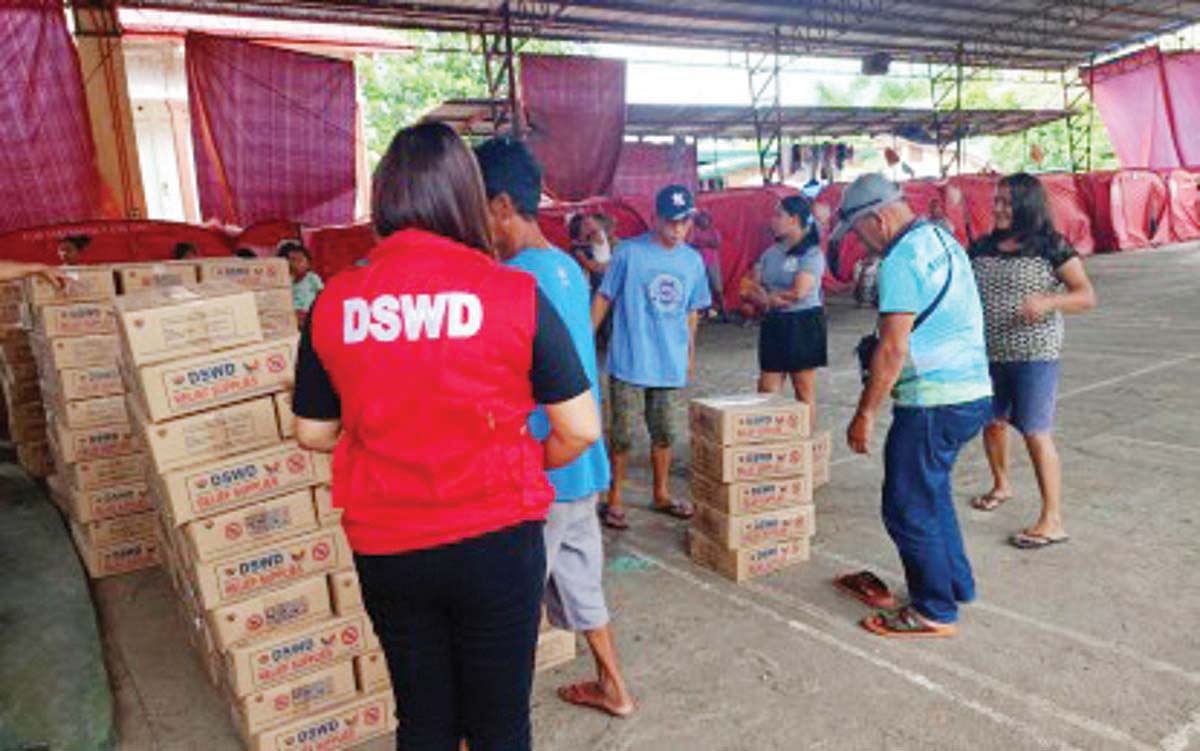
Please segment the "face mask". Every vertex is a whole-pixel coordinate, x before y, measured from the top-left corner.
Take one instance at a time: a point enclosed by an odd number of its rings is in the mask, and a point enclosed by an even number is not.
[[[608,263],[611,259],[611,250],[607,237],[603,237],[592,244],[593,259],[600,263]]]

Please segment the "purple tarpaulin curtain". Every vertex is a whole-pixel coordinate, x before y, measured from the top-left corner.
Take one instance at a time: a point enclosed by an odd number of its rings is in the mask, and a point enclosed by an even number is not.
[[[1177,145],[1179,135],[1169,93],[1164,84],[1165,80],[1163,56],[1158,48],[1149,48],[1081,72],[1084,79],[1090,83],[1092,96],[1122,166],[1126,168],[1172,168],[1182,166],[1180,151]]]
[[[560,201],[577,201],[606,193],[610,187],[620,156],[625,124],[625,62],[621,60],[565,56],[521,55],[521,95],[529,131],[528,143],[542,165],[546,191]]]
[[[186,42],[186,66],[199,195],[202,217],[245,227],[259,221],[282,219],[313,225],[346,224],[353,220],[355,201],[355,78],[352,63],[226,38],[189,33]]]
[[[4,230],[97,218],[101,215],[100,183],[78,56],[67,27],[62,3],[58,0],[9,0],[0,16],[0,203],[0,228]]]
[[[670,184],[682,184],[696,192],[698,185],[698,162],[695,144],[673,143],[668,144],[628,142],[623,144],[618,166],[609,193],[615,196],[653,196],[663,187]]]

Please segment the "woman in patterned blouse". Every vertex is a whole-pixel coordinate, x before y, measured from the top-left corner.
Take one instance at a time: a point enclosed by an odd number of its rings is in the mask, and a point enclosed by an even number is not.
[[[995,419],[984,431],[984,444],[994,480],[993,488],[970,502],[977,510],[992,511],[1012,498],[1009,470],[1008,425],[1022,433],[1036,472],[1042,499],[1042,511],[1036,523],[1012,535],[1009,542],[1020,548],[1038,548],[1067,540],[1061,513],[1061,463],[1053,438],[1054,423],[1064,329],[1063,313],[1083,312],[1095,306],[1096,296],[1081,259],[1054,227],[1043,187],[1035,177],[1022,173],[1000,180],[994,202],[995,230],[972,246],[970,252],[983,305],[995,407]]]

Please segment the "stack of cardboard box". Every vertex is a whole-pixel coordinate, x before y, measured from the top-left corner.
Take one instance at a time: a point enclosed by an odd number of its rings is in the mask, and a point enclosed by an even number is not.
[[[288,390],[293,380],[296,337],[294,313],[285,336],[266,339],[254,292],[227,282],[199,283],[120,297],[117,307],[132,421],[146,447],[148,482],[156,505],[161,546],[189,628],[189,637],[203,657],[211,678],[229,700],[236,728],[251,749],[308,748],[309,739],[320,737],[323,750],[348,748],[394,728],[394,704],[386,666],[364,608],[350,550],[330,500],[328,457],[303,450],[291,438]],[[287,278],[283,260],[255,263],[256,268],[273,268]],[[213,267],[201,263],[200,278]]]
[[[45,414],[29,332],[23,325],[23,287],[19,281],[0,284],[0,391],[4,395],[0,402],[0,436],[12,442],[16,448],[18,460],[28,473],[36,477],[45,477],[51,470]]]
[[[754,394],[694,400],[690,406],[692,465],[691,488],[696,510],[689,536],[689,551],[693,560],[739,582],[809,559],[809,541],[815,531],[816,518],[813,497],[815,440],[810,437],[808,409],[803,403],[784,398]]]
[[[207,284],[222,282],[236,285],[253,292],[264,339],[271,340],[294,336],[297,328],[297,319],[287,261],[277,258],[247,259],[234,258],[230,259],[204,259],[199,264],[200,281]]]
[[[119,369],[114,300],[116,290],[113,266],[67,267],[67,285],[60,287],[38,276],[26,280],[24,316],[38,370],[49,449],[55,473],[47,479],[53,501],[67,514],[73,537],[87,571],[94,579],[158,565],[159,553],[144,483],[141,479],[142,449],[128,421]]]

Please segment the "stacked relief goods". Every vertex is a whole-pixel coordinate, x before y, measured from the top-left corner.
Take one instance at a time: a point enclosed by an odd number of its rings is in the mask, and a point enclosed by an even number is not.
[[[330,498],[328,457],[306,451],[292,441],[288,391],[295,373],[296,324],[290,309],[267,338],[252,282],[241,285],[217,281],[132,294],[119,299],[117,306],[131,420],[146,449],[146,468],[164,559],[179,597],[192,642],[202,656],[210,677],[228,699],[236,728],[250,749],[335,751],[390,732],[394,726],[394,703],[386,666],[364,608],[349,546]],[[262,270],[286,279],[286,263],[276,259],[251,264]],[[221,277],[201,262],[200,279]]]
[[[116,289],[113,266],[91,266],[64,269],[68,282],[61,288],[38,276],[25,280],[25,316],[39,373],[53,474],[47,478],[51,497],[67,517],[72,535],[89,576],[99,578],[157,566],[160,554],[142,470],[145,455],[130,425],[124,402],[114,308]]]
[[[816,521],[812,490],[818,474],[828,477],[828,435],[810,438],[808,409],[803,403],[762,394],[693,400],[690,407],[692,466],[691,488],[696,511],[689,534],[689,552],[693,560],[739,582],[807,560]]]
[[[10,440],[16,449],[18,461],[31,476],[44,477],[51,471],[45,415],[29,333],[23,324],[23,288],[20,282],[0,283],[0,398],[0,439]]]

